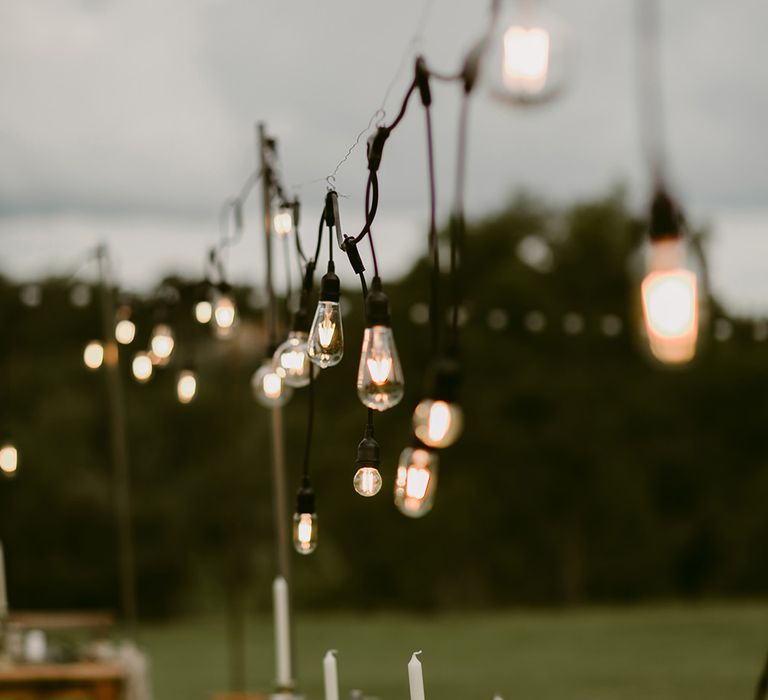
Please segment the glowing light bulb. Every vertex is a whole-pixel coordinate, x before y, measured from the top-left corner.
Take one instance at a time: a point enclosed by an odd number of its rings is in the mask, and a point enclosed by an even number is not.
[[[118,321],[115,327],[115,338],[120,344],[127,345],[133,342],[136,332],[136,325],[129,319],[123,319]]]
[[[273,217],[274,232],[280,237],[284,237],[290,234],[293,229],[293,213],[291,208],[287,206],[282,206]]]
[[[418,404],[413,415],[413,426],[416,437],[427,446],[438,448],[444,448],[453,444],[461,433],[463,426],[463,411],[458,404],[441,400],[425,399]]]
[[[314,552],[317,546],[317,516],[313,513],[300,513],[296,512],[293,517],[293,539],[295,551],[305,555]]]
[[[284,405],[289,399],[292,394],[292,388],[284,383],[283,379],[273,366],[271,359],[264,362],[260,368],[255,372],[251,380],[251,386],[256,400],[262,405],[268,407]]]
[[[380,411],[386,410],[396,405],[402,399],[404,392],[404,383],[403,374],[391,327],[378,325],[365,328],[357,379],[357,387],[358,397],[365,406]]]
[[[379,493],[382,485],[382,478],[379,471],[376,467],[367,466],[359,468],[355,474],[353,481],[353,485],[356,492],[360,495],[366,497],[371,497]]]
[[[319,301],[314,319],[309,334],[307,350],[309,357],[313,363],[322,368],[326,368],[337,364],[342,360],[344,349],[342,320],[338,301]]]
[[[567,34],[560,19],[533,0],[504,0],[484,58],[482,78],[495,98],[510,103],[528,103],[545,101],[557,95],[563,88],[569,63]]]
[[[0,469],[5,475],[10,476],[14,475],[18,467],[19,460],[18,451],[14,444],[6,443],[0,447]]]
[[[206,324],[210,322],[213,316],[213,308],[211,303],[206,300],[201,300],[196,303],[194,310],[195,319],[201,324]]]
[[[195,398],[197,389],[197,380],[195,372],[191,370],[184,370],[179,373],[177,380],[177,397],[180,403],[185,404],[189,404]]]
[[[104,348],[101,342],[97,341],[90,341],[85,347],[83,353],[83,360],[86,366],[90,369],[98,369],[103,364],[104,358]]]
[[[282,376],[285,383],[289,386],[296,388],[305,387],[309,382],[313,365],[309,361],[307,353],[307,347],[308,333],[301,331],[291,331],[286,341],[278,347],[273,357],[274,366],[278,374]]]
[[[213,310],[214,319],[218,330],[229,333],[235,324],[237,312],[234,300],[229,294],[222,294],[216,298]]]
[[[158,364],[166,364],[170,357],[173,351],[175,343],[174,339],[173,330],[166,324],[159,324],[154,327],[150,344],[152,352],[158,360]]]
[[[436,490],[438,458],[436,453],[423,447],[409,447],[404,449],[399,458],[396,476],[394,496],[395,504],[401,513],[409,517],[416,518],[424,516],[432,509]]]
[[[134,357],[132,361],[132,372],[135,379],[141,383],[145,383],[151,378],[153,371],[153,365],[152,360],[148,353],[144,352],[138,352]]]

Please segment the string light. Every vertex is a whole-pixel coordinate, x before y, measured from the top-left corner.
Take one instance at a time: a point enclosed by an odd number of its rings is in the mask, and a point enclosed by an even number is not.
[[[133,358],[131,367],[134,378],[141,383],[145,383],[149,381],[153,373],[153,363],[149,354],[145,352],[138,352]]]
[[[8,477],[15,475],[19,462],[19,457],[17,448],[12,443],[6,442],[0,448],[0,470]]]
[[[281,374],[277,372],[270,358],[264,362],[258,370],[253,375],[251,381],[251,385],[254,396],[259,403],[266,407],[282,406],[290,399],[293,389],[285,383]]]
[[[172,328],[166,324],[158,324],[154,327],[150,343],[151,351],[157,359],[159,365],[163,365],[167,363],[172,355],[175,344],[174,336]]]
[[[402,514],[412,518],[422,517],[432,510],[437,481],[438,458],[437,453],[420,445],[405,448],[399,457],[394,492],[394,501],[396,506]]]
[[[282,204],[273,217],[273,228],[276,234],[280,237],[287,237],[294,230],[294,219],[292,206],[288,204]]]
[[[213,307],[209,300],[200,300],[195,304],[194,311],[194,315],[197,322],[204,325],[209,323],[212,319],[213,315]]]
[[[339,303],[340,295],[340,281],[336,274],[333,262],[329,261],[328,270],[321,280],[321,291],[315,315],[310,330],[308,338],[307,351],[310,360],[320,368],[326,368],[338,364],[343,356],[344,348],[342,320]]]
[[[382,484],[382,480],[379,469],[380,465],[379,446],[373,435],[373,423],[370,419],[366,429],[365,436],[358,445],[356,461],[355,465],[357,469],[353,479],[353,487],[358,494],[365,497],[372,497],[380,491]]]
[[[463,412],[457,401],[460,369],[458,362],[454,359],[443,357],[433,362],[430,372],[429,386],[426,398],[419,403],[413,413],[413,432],[420,442],[429,447],[444,449],[455,443],[463,430]]]
[[[135,337],[136,329],[134,322],[130,319],[131,311],[130,307],[126,305],[121,307],[117,313],[117,322],[115,328],[115,338],[117,342],[124,345],[128,345],[132,343]]]
[[[195,372],[190,369],[185,369],[180,372],[177,378],[176,391],[177,389],[177,397],[180,403],[185,404],[191,403],[195,397],[197,392],[197,377]]]
[[[309,478],[305,476],[297,496],[296,510],[293,517],[293,543],[296,550],[299,554],[307,555],[315,551],[317,547],[318,538],[317,515],[315,511],[315,494]]]
[[[87,368],[94,370],[99,368],[102,366],[104,359],[104,348],[101,342],[96,340],[92,340],[86,345],[83,352],[83,361]]]

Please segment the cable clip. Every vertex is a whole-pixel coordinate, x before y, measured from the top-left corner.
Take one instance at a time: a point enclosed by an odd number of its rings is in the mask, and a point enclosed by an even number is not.
[[[381,161],[384,145],[390,134],[390,129],[385,126],[381,126],[377,130],[368,140],[367,144],[368,166],[369,170],[373,172],[377,172]]]
[[[341,248],[346,253],[355,274],[361,274],[365,271],[365,267],[357,247],[357,243],[354,238],[350,236],[346,236],[342,245]]]
[[[337,243],[340,249],[344,250],[344,237],[341,228],[338,201],[338,196],[336,190],[331,190],[326,194],[325,209],[325,222],[328,227],[333,227],[336,233]]]
[[[417,56],[415,63],[415,82],[419,91],[422,104],[425,107],[430,107],[432,100],[429,79],[429,71],[423,56]]]

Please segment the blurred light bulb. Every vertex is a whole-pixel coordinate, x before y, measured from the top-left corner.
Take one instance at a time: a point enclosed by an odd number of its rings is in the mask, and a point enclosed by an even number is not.
[[[201,300],[196,303],[194,310],[195,319],[201,324],[206,324],[210,322],[213,316],[213,308],[211,302],[206,300]]]
[[[416,437],[427,446],[438,448],[444,448],[453,444],[461,433],[463,426],[463,412],[460,406],[456,403],[430,399],[424,399],[417,406],[413,415],[413,426]]]
[[[305,555],[314,552],[317,546],[317,517],[315,513],[302,513],[296,512],[293,517],[293,540],[296,551]]]
[[[544,101],[553,97],[561,91],[566,79],[567,66],[572,62],[568,60],[568,39],[562,21],[534,0],[503,0],[493,33],[488,43],[481,77],[488,86],[492,95],[503,101],[513,103],[528,103]]]
[[[380,411],[386,410],[396,405],[402,399],[404,392],[403,374],[396,347],[392,330],[389,326],[377,325],[365,329],[358,371],[357,382],[358,397],[365,406]]]
[[[690,361],[695,355],[699,331],[699,295],[697,275],[686,267],[684,242],[680,237],[653,241],[650,246],[647,268],[648,272],[641,283],[642,314],[651,352],[656,359],[669,364],[681,364]]]
[[[17,447],[9,443],[4,443],[0,449],[0,470],[7,475],[14,475],[17,469],[19,460]]]
[[[360,495],[366,497],[371,497],[375,495],[380,491],[382,484],[382,479],[379,471],[376,467],[370,466],[364,466],[359,468],[355,474],[353,481],[353,485],[356,492]]]
[[[148,353],[142,352],[138,352],[134,357],[132,361],[132,372],[135,379],[141,383],[145,383],[151,378],[153,371],[153,365],[152,360]]]
[[[313,365],[309,361],[307,353],[307,347],[308,333],[301,331],[291,331],[286,341],[279,346],[273,356],[273,360],[276,371],[281,375],[288,386],[299,388],[308,385]]]
[[[90,369],[98,369],[102,364],[104,360],[104,348],[101,342],[97,341],[90,341],[85,347],[83,353],[83,360],[86,366]]]
[[[309,334],[307,352],[312,362],[323,369],[337,364],[342,360],[344,349],[342,319],[338,302],[320,300],[318,304],[315,316]]]
[[[436,487],[438,458],[436,453],[422,447],[408,447],[401,453],[398,463],[395,486],[394,498],[396,507],[406,516],[416,518],[424,516],[432,509]]]
[[[268,407],[284,405],[289,399],[292,394],[293,389],[284,383],[283,379],[273,367],[271,360],[267,360],[262,365],[254,374],[251,381],[252,390],[257,401],[262,405]]]
[[[293,213],[291,208],[286,206],[282,206],[273,217],[274,230],[277,235],[281,237],[284,237],[290,234],[293,229]]]
[[[127,345],[133,342],[136,332],[136,325],[129,319],[122,319],[117,322],[115,329],[115,339],[121,344]]]
[[[165,324],[159,324],[154,327],[150,345],[152,353],[158,358],[160,364],[165,364],[169,359],[173,351],[175,343],[174,338],[173,331],[169,325]]]
[[[195,397],[197,389],[197,381],[195,372],[191,370],[184,370],[179,373],[177,381],[177,396],[180,403],[185,404],[189,404]]]
[[[214,317],[217,327],[225,331],[231,330],[236,320],[236,306],[233,298],[227,294],[223,294],[217,297],[213,310]]]

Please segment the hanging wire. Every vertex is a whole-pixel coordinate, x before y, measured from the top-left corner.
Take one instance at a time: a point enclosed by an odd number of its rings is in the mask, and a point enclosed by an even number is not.
[[[638,118],[641,144],[654,185],[659,186],[665,181],[667,173],[665,129],[660,37],[660,9],[658,0],[635,0],[637,37],[636,44],[637,95]]]
[[[303,475],[304,479],[309,479],[309,469],[315,409],[314,374],[314,368],[310,365],[309,373],[308,396],[308,408],[307,431],[305,445],[303,465]]]

